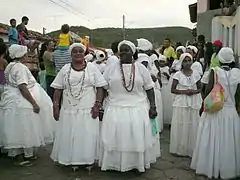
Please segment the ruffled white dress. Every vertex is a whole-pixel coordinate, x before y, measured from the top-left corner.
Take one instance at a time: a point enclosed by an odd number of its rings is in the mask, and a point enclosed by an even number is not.
[[[173,114],[171,127],[170,148],[170,153],[176,154],[182,156],[187,156],[192,157],[193,152],[195,145],[197,134],[197,130],[199,118],[199,111],[201,107],[202,103],[201,93],[194,95],[190,96],[184,95],[174,95],[173,106]],[[192,89],[197,90],[197,86],[196,84],[201,78],[198,72],[193,71],[192,75],[188,77],[181,72],[183,71],[178,71],[172,78],[178,80],[177,90],[183,90]]]
[[[29,157],[33,156],[34,148],[53,142],[53,138],[55,126],[55,121],[53,117],[52,108],[52,102],[50,98],[46,93],[36,81],[29,70],[26,66],[19,62],[12,62],[6,67],[5,72],[7,83],[4,88],[0,103],[0,144],[4,149],[8,151],[9,156],[13,157],[20,154],[24,153],[25,157]],[[17,86],[21,84],[26,84],[28,89],[40,108],[40,113],[38,114],[34,113],[32,105],[23,97]]]
[[[127,92],[123,85],[120,68],[120,64],[118,63],[113,64],[106,69],[104,73],[104,77],[108,83],[108,88],[109,92],[108,101],[105,110],[102,125],[102,143],[101,150],[102,148],[101,157],[99,163],[103,171],[108,170],[114,170],[123,172],[135,169],[141,172],[145,172],[145,168],[150,168],[150,164],[156,162],[156,158],[160,156],[160,144],[157,136],[153,136],[151,128],[151,122],[149,118],[149,106],[145,90],[148,90],[154,87],[150,74],[146,68],[140,62],[135,62],[136,70],[135,84],[132,92]],[[123,64],[123,69],[126,81],[128,85],[131,69],[131,64]]]
[[[89,62],[86,67],[84,71],[76,71],[71,68],[71,64],[66,64],[60,71],[53,82],[51,86],[56,89],[63,89],[63,101],[60,112],[60,116],[58,124],[56,131],[56,135],[52,152],[51,157],[54,161],[64,165],[89,165],[94,163],[98,158],[99,154],[98,150],[99,150],[98,142],[99,144],[99,119],[93,119],[91,115],[91,110],[96,100],[96,87],[102,87],[106,85],[106,82],[100,72],[94,64]]]
[[[203,69],[201,63],[197,61],[196,61],[192,64],[191,68],[193,71],[197,71],[200,75],[201,77],[203,74]]]
[[[219,68],[216,68],[219,78],[219,83],[223,86],[225,99],[225,103],[223,109],[213,114],[203,113],[199,123],[199,125],[196,146],[192,159],[191,168],[196,170],[196,173],[208,176],[210,178],[218,178],[219,176],[223,179],[227,179],[234,178],[240,176],[240,118],[236,111],[235,104],[235,100],[234,96],[236,92],[237,86],[240,82],[240,69],[233,69],[229,71],[225,71]],[[227,85],[229,80],[230,87]]]

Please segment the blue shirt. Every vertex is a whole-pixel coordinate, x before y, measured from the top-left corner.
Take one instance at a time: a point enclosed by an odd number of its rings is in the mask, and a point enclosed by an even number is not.
[[[8,31],[9,42],[11,46],[13,44],[18,44],[18,32],[16,28],[10,27]]]

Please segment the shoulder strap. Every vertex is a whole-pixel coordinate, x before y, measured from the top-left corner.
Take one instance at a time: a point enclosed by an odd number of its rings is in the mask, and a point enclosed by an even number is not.
[[[230,95],[230,99],[231,99],[233,103],[235,100],[235,99],[232,94],[231,91],[230,84],[229,80],[231,76],[231,71],[229,71],[229,75],[227,75],[227,73],[224,69],[224,74],[227,81],[227,87]]]

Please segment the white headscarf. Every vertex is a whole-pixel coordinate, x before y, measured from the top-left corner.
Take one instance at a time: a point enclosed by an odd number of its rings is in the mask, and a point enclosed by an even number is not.
[[[103,61],[106,57],[105,53],[104,52],[100,50],[96,50],[95,53],[97,61]]]
[[[70,54],[74,48],[79,47],[83,49],[85,53],[86,49],[86,47],[81,43],[73,43],[72,46],[71,44],[69,48]]]
[[[159,61],[163,61],[166,62],[167,60],[166,56],[162,55],[159,56]]]
[[[176,53],[178,50],[182,50],[184,54],[186,52],[186,48],[184,46],[180,46],[176,48]]]
[[[9,49],[9,56],[13,59],[21,58],[25,55],[27,54],[27,46],[17,45],[18,44],[14,44],[10,46]]]
[[[186,57],[189,57],[192,61],[193,59],[193,58],[191,54],[189,53],[183,53],[180,57],[180,59],[181,63]]]
[[[118,48],[119,53],[120,51],[120,47],[125,44],[126,45],[128,45],[131,49],[134,55],[136,52],[136,47],[131,41],[123,40],[123,41],[119,43]]]
[[[235,62],[234,53],[232,49],[233,48],[228,47],[224,47],[219,51],[218,55],[219,61],[224,64],[229,64],[233,62]]]
[[[196,55],[198,52],[198,51],[197,47],[190,45],[186,48],[189,49],[191,49]]]
[[[137,49],[139,50],[146,51],[154,49],[153,48],[153,46],[151,42],[145,39],[141,38],[139,39],[137,39],[137,44],[138,42]]]

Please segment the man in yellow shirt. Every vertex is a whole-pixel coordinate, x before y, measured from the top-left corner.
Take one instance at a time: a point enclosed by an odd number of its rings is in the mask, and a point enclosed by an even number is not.
[[[167,37],[164,41],[164,45],[165,49],[163,53],[164,56],[167,57],[168,60],[170,65],[171,65],[174,60],[178,58],[177,57],[175,50],[171,45],[171,40],[168,38]]]

